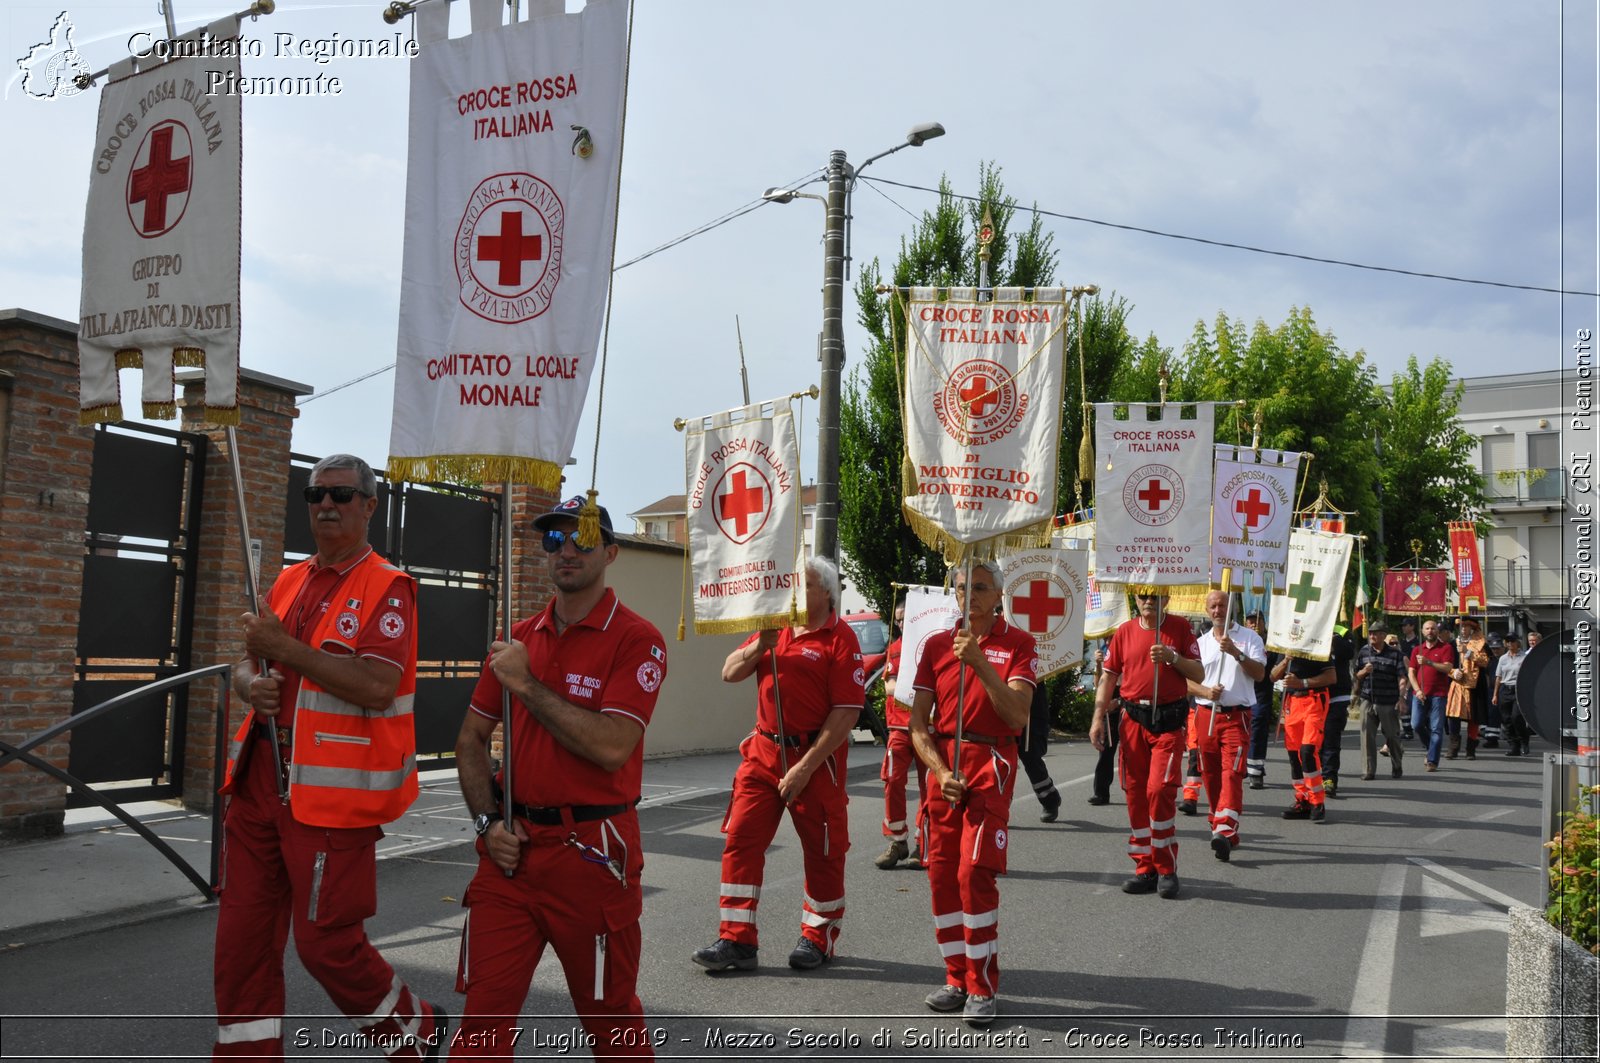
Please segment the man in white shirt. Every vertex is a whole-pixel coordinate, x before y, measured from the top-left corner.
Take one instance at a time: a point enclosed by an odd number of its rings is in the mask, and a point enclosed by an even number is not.
[[[1250,716],[1255,697],[1254,683],[1264,677],[1266,656],[1263,641],[1251,629],[1230,620],[1230,594],[1219,589],[1208,592],[1204,606],[1213,626],[1198,639],[1204,675],[1201,682],[1188,681],[1188,692],[1197,700],[1192,725],[1200,753],[1201,774],[1210,808],[1211,846],[1217,859],[1227,862],[1237,845],[1246,761],[1250,744]]]

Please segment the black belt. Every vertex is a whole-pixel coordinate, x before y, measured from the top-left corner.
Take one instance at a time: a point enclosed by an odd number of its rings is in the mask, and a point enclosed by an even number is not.
[[[968,741],[978,744],[997,747],[1010,744],[1015,742],[1015,737],[1010,735],[1000,736],[993,736],[976,732],[964,731],[961,736],[964,741]],[[931,732],[932,737],[942,739],[952,739],[956,737],[953,733]]]
[[[783,745],[797,747],[808,744],[815,740],[819,732],[809,732],[802,734],[790,734],[782,735],[757,728],[755,733],[777,745]]]
[[[1200,704],[1199,707],[1208,708],[1216,712],[1226,713],[1251,708],[1251,706],[1242,704],[1221,706],[1210,704]]]
[[[1186,724],[1189,705],[1187,699],[1179,699],[1153,706],[1149,702],[1118,699],[1119,704],[1130,718],[1154,734],[1163,734],[1182,729]]]
[[[511,809],[513,815],[536,825],[547,826],[562,825],[566,820],[563,813],[568,814],[572,822],[587,822],[607,818],[627,811],[641,800],[637,798],[630,802],[608,805],[533,806],[513,802]],[[504,806],[504,795],[496,780],[493,790],[496,808]]]

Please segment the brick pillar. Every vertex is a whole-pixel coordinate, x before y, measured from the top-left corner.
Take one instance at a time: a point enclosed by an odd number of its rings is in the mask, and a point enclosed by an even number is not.
[[[513,603],[513,622],[517,622],[543,609],[554,593],[554,586],[549,579],[547,558],[540,542],[540,533],[531,525],[534,519],[554,506],[559,500],[555,494],[526,485],[512,485],[511,502]]]
[[[206,465],[192,640],[192,662],[195,667],[238,660],[242,652],[239,616],[248,610],[245,563],[226,429],[204,421],[203,373],[180,373],[183,430],[207,435],[211,442]],[[295,397],[311,392],[305,385],[241,369],[238,388],[241,423],[235,428],[251,538],[260,542],[262,600],[283,566],[284,521]],[[190,696],[182,799],[189,808],[209,810],[215,795],[215,749],[219,705],[215,681],[208,681]],[[230,690],[227,729],[231,736],[247,708]]]
[[[76,327],[70,323],[19,310],[0,311],[0,386],[9,391],[5,417],[0,422],[0,696],[0,734],[12,745],[71,715],[94,429],[79,426]],[[15,762],[0,770],[0,840],[59,835],[63,829],[66,788],[35,768]],[[71,732],[32,751],[64,770]]]

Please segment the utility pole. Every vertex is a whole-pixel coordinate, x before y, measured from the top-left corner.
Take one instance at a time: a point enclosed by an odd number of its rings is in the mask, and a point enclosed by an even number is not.
[[[853,174],[843,150],[835,150],[830,154],[824,238],[825,265],[823,291],[823,324],[820,354],[821,365],[818,422],[817,488],[812,554],[837,560],[842,366],[844,361],[842,320],[847,187]]]

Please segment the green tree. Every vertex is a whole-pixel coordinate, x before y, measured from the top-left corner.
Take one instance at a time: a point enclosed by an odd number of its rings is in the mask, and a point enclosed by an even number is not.
[[[895,295],[876,290],[886,281],[877,259],[861,269],[856,289],[859,322],[869,335],[868,344],[850,373],[841,400],[839,537],[844,571],[862,595],[885,614],[893,598],[892,582],[938,583],[944,576],[943,560],[916,537],[901,515],[900,471],[904,449],[900,396],[900,370],[893,352],[905,349],[904,324],[895,311]],[[953,194],[947,177],[941,180],[938,202],[903,239],[888,282],[898,290],[912,285],[976,286],[979,279],[975,234],[987,208],[996,229],[990,248],[989,282],[993,286],[1046,287],[1053,282],[1057,256],[1039,215],[1032,214],[1027,227],[1014,231],[1016,200],[1005,194],[998,165],[980,165],[978,200],[962,202]]]
[[[1081,505],[1089,505],[1093,500],[1092,470],[1087,471],[1091,482],[1080,485],[1080,447],[1086,424],[1083,408],[1086,388],[1089,402],[1106,402],[1112,393],[1114,380],[1135,357],[1138,350],[1126,324],[1131,305],[1114,291],[1081,300],[1078,315],[1070,322],[1065,339],[1067,355],[1063,394],[1064,420],[1059,452],[1059,484],[1056,513],[1070,512],[1080,504],[1078,492],[1082,487]],[[1093,417],[1087,423],[1092,447]]]
[[[1411,557],[1411,540],[1422,541],[1421,557],[1427,561],[1447,556],[1447,521],[1477,519],[1486,506],[1483,481],[1471,458],[1477,440],[1461,426],[1458,415],[1464,384],[1454,379],[1450,363],[1435,357],[1424,368],[1413,355],[1404,371],[1393,375],[1388,393],[1379,392],[1381,411],[1372,428],[1373,444],[1381,454],[1382,509],[1385,538],[1394,545],[1378,556],[1398,564]]]

